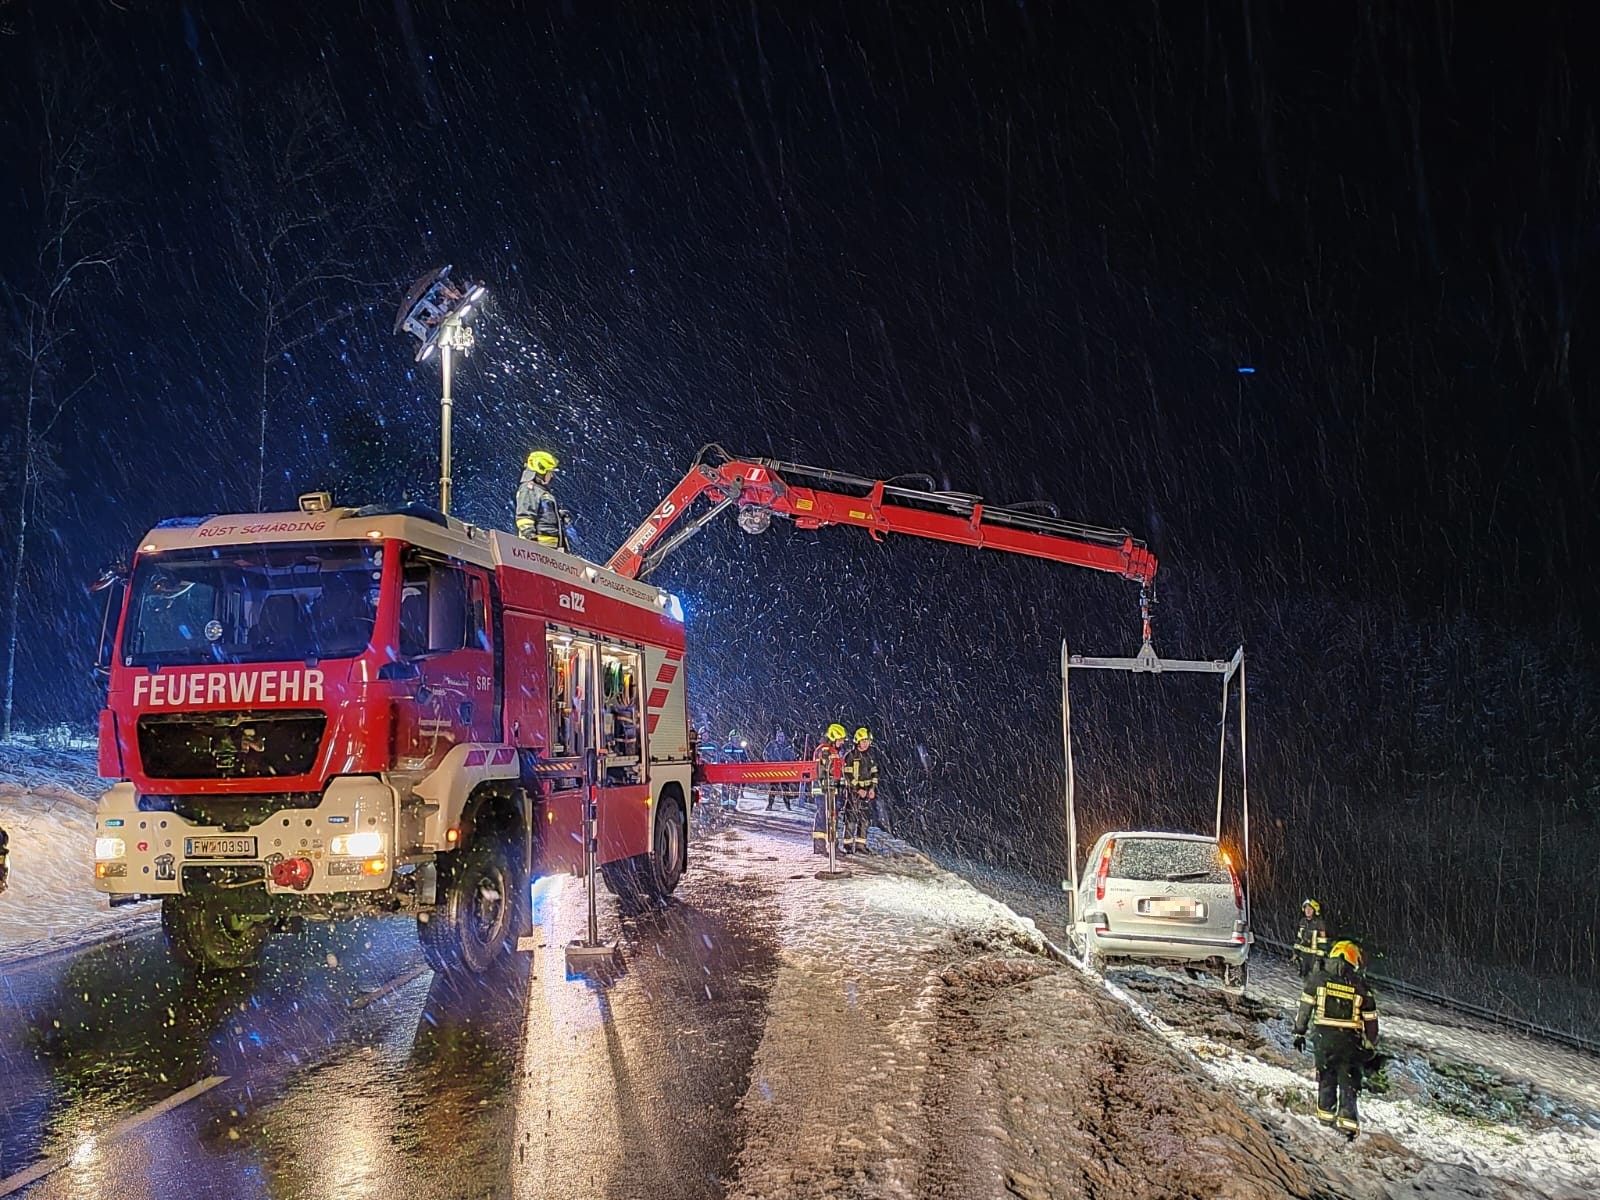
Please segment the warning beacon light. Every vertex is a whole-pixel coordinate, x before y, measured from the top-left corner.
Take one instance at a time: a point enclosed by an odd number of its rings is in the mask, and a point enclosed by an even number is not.
[[[452,350],[463,352],[471,348],[472,336],[467,326],[487,293],[486,285],[470,281],[454,281],[450,279],[451,265],[445,265],[424,275],[414,282],[400,306],[393,332],[408,331],[422,343],[414,358],[419,362],[430,359],[439,347],[442,336]]]

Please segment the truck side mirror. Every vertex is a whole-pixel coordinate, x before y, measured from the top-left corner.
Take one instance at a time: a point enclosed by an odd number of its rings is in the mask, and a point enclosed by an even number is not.
[[[89,593],[103,592],[105,596],[100,636],[93,672],[94,677],[108,681],[110,677],[111,657],[114,651],[113,642],[117,632],[117,622],[113,614],[119,611],[119,604],[128,581],[128,571],[122,564],[118,563],[107,567],[88,587]]]

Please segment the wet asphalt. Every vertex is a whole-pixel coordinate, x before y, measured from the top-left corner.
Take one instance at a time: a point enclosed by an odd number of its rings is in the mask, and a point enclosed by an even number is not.
[[[769,898],[697,866],[665,909],[625,913],[602,891],[601,933],[618,941],[623,968],[600,979],[568,979],[562,947],[584,931],[584,894],[577,881],[546,882],[535,889],[537,950],[517,955],[486,977],[459,981],[428,970],[418,949],[414,920],[400,917],[318,926],[272,939],[258,970],[218,977],[197,975],[176,965],[156,930],[51,957],[0,966],[0,1197],[370,1197],[719,1197],[737,1145],[736,1108],[765,1025],[766,997],[776,970],[776,918]]]

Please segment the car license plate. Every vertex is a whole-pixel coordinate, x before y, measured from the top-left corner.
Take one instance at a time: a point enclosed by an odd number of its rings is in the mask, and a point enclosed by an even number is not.
[[[185,858],[255,858],[257,842],[255,836],[239,837],[193,837],[185,839]]]
[[[1141,914],[1154,917],[1194,919],[1203,916],[1203,906],[1193,899],[1149,898],[1140,902],[1139,909]]]

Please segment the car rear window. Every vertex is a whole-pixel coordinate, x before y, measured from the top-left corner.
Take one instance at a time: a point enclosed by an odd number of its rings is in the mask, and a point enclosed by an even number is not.
[[[1139,881],[1190,881],[1228,884],[1230,877],[1215,843],[1174,839],[1138,838],[1118,838],[1108,874],[1115,878]]]

